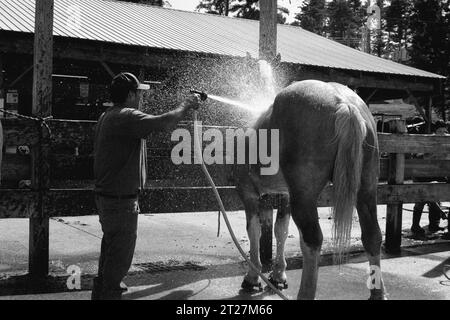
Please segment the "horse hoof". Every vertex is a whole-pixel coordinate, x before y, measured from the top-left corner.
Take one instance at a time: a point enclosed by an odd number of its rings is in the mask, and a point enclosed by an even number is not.
[[[288,289],[288,285],[287,280],[281,281],[283,282],[276,281],[273,277],[273,275],[270,275],[269,279],[268,279],[271,284],[275,286],[278,290]]]
[[[263,291],[262,285],[259,281],[257,284],[253,284],[251,283],[245,279],[244,279],[241,285],[241,289],[242,288],[244,292],[249,293],[255,293]]]

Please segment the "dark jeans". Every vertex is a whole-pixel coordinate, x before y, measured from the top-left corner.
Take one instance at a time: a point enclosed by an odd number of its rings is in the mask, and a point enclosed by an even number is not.
[[[413,216],[413,223],[412,227],[420,227],[420,223],[421,217],[425,204],[427,204],[429,209],[429,226],[432,228],[437,228],[439,225],[441,217],[442,211],[438,203],[434,202],[419,202],[414,205]]]
[[[98,275],[94,289],[93,295],[101,299],[120,299],[122,291],[120,287],[120,283],[127,273],[131,265],[134,253],[137,235],[137,221],[139,212],[138,199],[112,199],[96,196],[96,204],[98,209],[100,222],[102,227],[103,235],[101,246],[101,252],[99,260]]]

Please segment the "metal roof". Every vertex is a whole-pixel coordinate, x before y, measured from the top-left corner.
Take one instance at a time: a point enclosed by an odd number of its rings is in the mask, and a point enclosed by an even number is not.
[[[54,35],[58,36],[84,39],[131,45],[243,57],[248,53],[253,57],[258,57],[259,25],[258,21],[164,8],[154,6],[109,0],[55,0],[54,23]],[[283,62],[324,67],[432,78],[446,78],[436,74],[403,65],[356,50],[297,27],[286,25],[278,25],[278,41],[277,46]],[[34,0],[0,0],[0,30],[34,33]]]

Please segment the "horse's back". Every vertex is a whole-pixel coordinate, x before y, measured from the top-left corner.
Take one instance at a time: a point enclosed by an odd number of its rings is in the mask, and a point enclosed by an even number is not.
[[[274,115],[281,114],[289,115],[298,113],[319,114],[334,114],[342,103],[352,104],[356,106],[362,114],[366,121],[373,121],[370,111],[364,101],[352,90],[346,86],[339,83],[331,82],[325,82],[317,80],[305,80],[303,81],[295,82],[284,89],[277,95],[274,104]]]
[[[272,107],[259,120],[255,128],[279,129],[279,139],[280,165],[295,165],[296,168],[308,173],[316,173],[320,172],[330,180],[334,166],[337,146],[333,141],[336,135],[335,121],[337,111],[345,104],[356,106],[366,123],[367,131],[366,146],[375,146],[376,148],[368,147],[367,152],[371,152],[371,157],[376,161],[378,147],[375,124],[372,116],[366,104],[355,92],[343,85],[336,83],[330,83],[314,80],[307,80],[294,83],[282,90],[277,96]],[[280,171],[276,176],[253,176],[254,185],[258,185],[260,194],[269,193],[287,193],[287,187],[282,173]]]
[[[352,90],[346,86],[338,83],[329,82],[329,83],[316,80],[305,80],[294,83],[287,87],[278,94],[274,102],[270,120],[272,128],[278,128],[290,137],[304,140],[301,146],[297,145],[298,147],[307,148],[307,143],[326,148],[330,147],[328,143],[335,136],[335,123],[336,113],[343,104],[355,106],[360,112],[362,117],[365,121],[372,145],[377,144],[376,137],[376,125],[368,107],[362,99]],[[312,152],[316,149],[310,148]]]
[[[327,83],[315,80],[304,80],[306,81],[295,82],[281,91],[277,96],[274,102],[269,127],[279,129],[280,135],[280,157],[286,161],[303,163],[313,161],[323,161],[332,163],[335,151],[335,147],[331,143],[335,133],[334,122],[337,107],[342,100],[333,88]]]

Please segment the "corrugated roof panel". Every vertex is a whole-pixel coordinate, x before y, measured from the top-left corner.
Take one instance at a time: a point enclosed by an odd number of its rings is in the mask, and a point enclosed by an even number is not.
[[[54,34],[60,36],[140,46],[217,54],[243,57],[248,52],[254,57],[258,57],[259,22],[251,20],[190,12],[111,0],[55,0],[54,27]],[[435,74],[403,65],[355,50],[333,41],[296,27],[285,25],[278,25],[278,51],[281,55],[282,61],[298,64],[372,72],[396,74],[422,77],[445,78]],[[34,0],[0,0],[0,30],[34,32]],[[68,22],[70,7],[79,8],[80,14],[80,28],[72,28]]]
[[[2,7],[0,10],[2,18],[2,21],[4,21],[9,29],[27,32],[31,32],[34,28],[35,27],[31,28],[27,27],[27,23],[29,19],[18,19],[17,16],[16,11],[19,11],[17,7],[13,6],[15,5],[9,1],[3,4],[2,2]],[[29,15],[24,14],[28,17]]]

